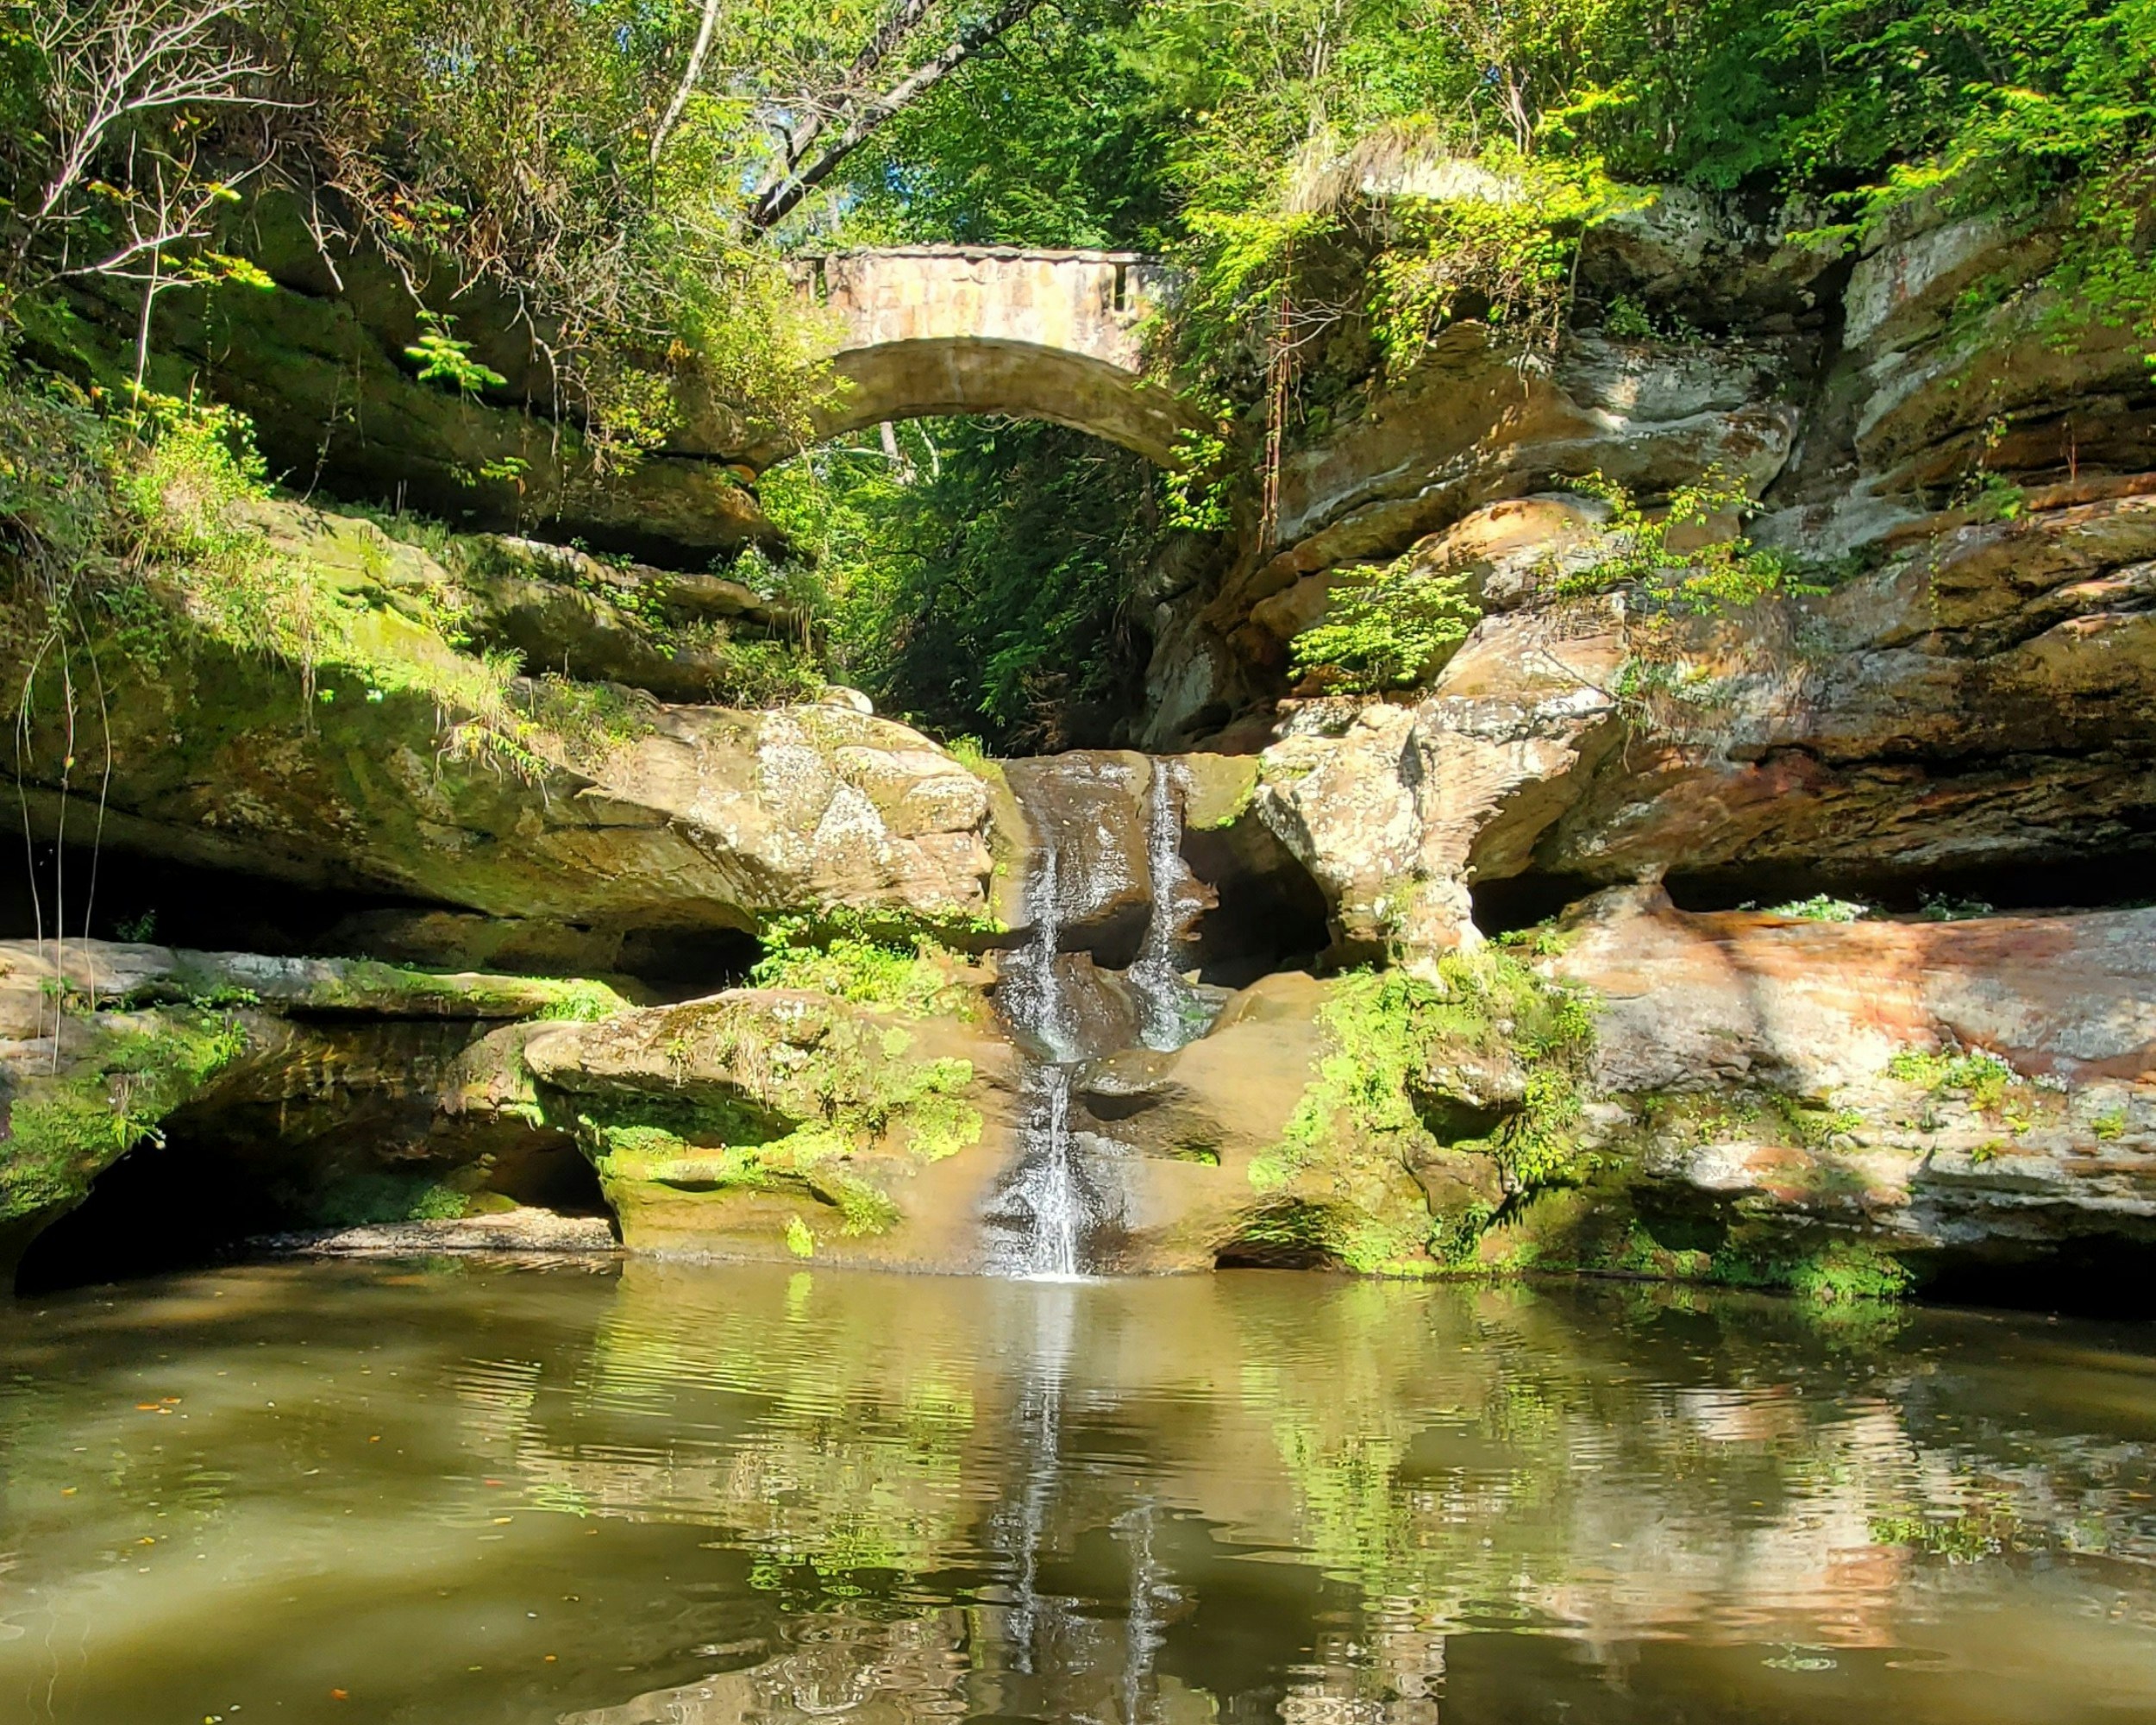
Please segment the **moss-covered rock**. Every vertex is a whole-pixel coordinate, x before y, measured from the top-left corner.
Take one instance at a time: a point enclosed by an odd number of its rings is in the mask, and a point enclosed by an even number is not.
[[[548,1119],[577,1132],[633,1250],[749,1258],[799,1257],[947,1269],[974,1268],[979,1245],[975,1216],[1010,1152],[1018,1082],[1018,1052],[979,1008],[902,994],[886,1004],[856,1005],[824,990],[753,988],[536,1035],[523,1051]]]
[[[1135,1052],[1094,1063],[1076,1091],[1098,1133],[1138,1149],[1125,1252],[1132,1267],[1193,1267],[1222,1262],[1321,1264],[1368,1272],[1427,1275],[1461,1263],[1484,1227],[1514,1196],[1573,1174],[1574,1136],[1592,1032],[1583,1002],[1503,954],[1451,957],[1437,984],[1395,972],[1271,976],[1236,998],[1208,1036],[1173,1054]]]
[[[191,1007],[98,1014],[66,1036],[49,1039],[47,1057],[11,1060],[0,1073],[6,1110],[5,1132],[0,1138],[0,1272],[10,1278],[22,1251],[42,1228],[83,1199],[95,1178],[138,1145],[157,1138],[165,1118],[202,1090],[246,1051],[247,1026],[230,1011]]]
[[[404,505],[471,529],[551,533],[693,568],[748,544],[780,544],[741,469],[708,440],[604,470],[576,418],[543,411],[552,389],[548,363],[517,309],[475,284],[448,305],[476,358],[505,379],[498,387],[472,394],[422,380],[406,350],[420,339],[425,307],[400,272],[369,248],[319,247],[291,199],[273,194],[250,202],[242,249],[260,264],[266,285],[236,282],[159,298],[148,385],[172,396],[229,402],[251,416],[273,474],[335,497]],[[91,278],[56,312],[40,307],[26,333],[30,353],[41,362],[122,399],[132,381],[138,304],[132,291],[106,290]]]
[[[0,941],[0,1040],[19,1041],[50,1035],[68,1013],[154,1006],[254,1007],[291,1015],[354,1014],[387,1019],[597,1019],[626,1009],[629,1003],[608,984],[593,981],[423,970],[372,960],[297,958],[92,941],[45,942]]]
[[[629,1006],[600,982],[417,971],[372,961],[296,959],[73,940],[69,943],[0,942],[0,1282],[37,1235],[84,1201],[99,1178],[130,1155],[172,1157],[172,1176],[227,1191],[231,1212],[223,1238],[268,1229],[461,1215],[475,1205],[513,1205],[519,1191],[543,1201],[546,1181],[531,1164],[568,1140],[541,1120],[519,1054],[522,1038],[554,1023],[597,1021]]]
[[[461,645],[486,611],[452,568],[462,554],[400,542],[368,521],[266,503],[252,511],[252,536],[224,546],[214,569],[115,593],[103,656],[112,772],[104,803],[103,840],[160,856],[317,885],[365,886],[491,913],[611,927],[752,928],[763,913],[842,906],[965,917],[987,907],[987,793],[979,781],[917,731],[842,705],[810,703],[770,712],[667,706],[615,684],[517,677],[512,664]],[[24,787],[34,825],[57,832],[69,756],[63,690],[49,678],[35,684]],[[20,677],[27,642],[0,641],[0,671]]]

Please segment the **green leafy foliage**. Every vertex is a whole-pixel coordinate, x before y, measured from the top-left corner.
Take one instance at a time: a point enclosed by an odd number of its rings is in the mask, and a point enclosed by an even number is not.
[[[1326,689],[1363,693],[1412,686],[1426,680],[1449,649],[1463,639],[1481,617],[1480,608],[1468,594],[1466,578],[1459,574],[1420,570],[1411,553],[1361,579],[1344,582],[1332,590],[1324,621],[1295,638],[1291,658],[1295,670]]]
[[[1891,1057],[1886,1070],[1889,1076],[1920,1086],[1934,1095],[1965,1094],[1972,1107],[1983,1112],[1996,1111],[2009,1100],[2009,1093],[2024,1083],[2020,1073],[2002,1057],[1985,1049],[1966,1051],[1904,1050]]]
[[[888,1008],[916,1018],[948,1013],[970,1018],[975,1011],[974,992],[953,976],[954,956],[924,931],[904,935],[857,916],[829,912],[820,916],[785,916],[768,919],[761,932],[762,955],[749,974],[752,985],[759,988],[815,991],[856,1005]]]
[[[8,1138],[0,1141],[0,1221],[80,1197],[91,1180],[115,1159],[146,1142],[161,1141],[159,1127],[164,1118],[245,1052],[248,1041],[244,1026],[229,1013],[206,1008],[180,1007],[78,1020],[89,1041],[59,1074],[34,1077],[10,1101]]]
[[[402,1222],[456,1220],[467,1215],[470,1207],[467,1195],[426,1175],[372,1170],[347,1174],[328,1183],[308,1207],[309,1220],[322,1226],[343,1227]]]
[[[1512,1190],[1522,1191],[1571,1177],[1581,1088],[1595,1039],[1591,1006],[1580,993],[1548,982],[1507,951],[1486,947],[1442,957],[1436,984],[1395,970],[1353,972],[1337,980],[1319,1018],[1325,1051],[1275,1149],[1252,1163],[1250,1178],[1261,1193],[1285,1188],[1306,1168],[1344,1165],[1368,1157],[1412,1162],[1440,1147],[1494,1157]],[[1491,1130],[1464,1135],[1448,1126],[1435,1075],[1463,1061],[1519,1066],[1521,1098]]]
[[[1573,482],[1574,488],[1609,505],[1609,518],[1598,527],[1598,554],[1589,564],[1558,577],[1555,590],[1561,599],[1621,592],[1648,610],[1685,615],[1720,615],[1772,597],[1822,593],[1824,587],[1799,579],[1786,557],[1755,546],[1732,524],[1752,506],[1743,484],[1717,469],[1672,492],[1664,510],[1651,512],[1628,490],[1596,473]]]
[[[1124,622],[1125,608],[1163,519],[1158,475],[1140,458],[1058,426],[979,419],[917,422],[900,445],[904,467],[868,438],[827,446],[776,472],[765,482],[765,505],[817,566],[825,592],[832,665],[842,679],[875,692],[881,702],[946,734],[977,734],[998,754],[1041,752],[1086,739],[1087,712],[1120,706],[1142,669],[1138,638]]]
[[[1853,923],[1871,915],[1871,906],[1861,901],[1837,898],[1824,893],[1800,900],[1795,900],[1766,907],[1766,914],[1812,921],[1836,923]]]
[[[1798,1296],[1829,1304],[1898,1299],[1913,1284],[1913,1274],[1890,1253],[1861,1242],[1835,1242],[1796,1262],[1789,1270],[1787,1286]]]
[[[419,365],[418,376],[422,381],[440,380],[463,394],[475,394],[484,388],[502,386],[509,380],[502,373],[471,359],[472,343],[456,339],[452,333],[454,320],[445,314],[421,313],[423,329],[416,343],[404,348],[404,354]]]

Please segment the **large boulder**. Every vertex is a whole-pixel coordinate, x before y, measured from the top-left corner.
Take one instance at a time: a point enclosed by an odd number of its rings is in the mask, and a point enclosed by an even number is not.
[[[1188,1269],[1216,1263],[1319,1263],[1403,1275],[1475,1270],[1583,1269],[1809,1287],[1826,1293],[1890,1290],[1908,1278],[2156,1245],[2156,912],[1839,924],[1755,913],[1682,913],[1655,889],[1619,889],[1584,903],[1544,943],[1539,984],[1510,957],[1451,959],[1426,992],[1368,978],[1275,975],[1236,998],[1207,1037],[1171,1054],[1135,1051],[1090,1063],[1074,1088],[1075,1145],[1124,1194],[1117,1262],[1129,1269]]]
[[[1721,1275],[1737,1280],[1778,1258],[1854,1246],[1926,1272],[2071,1256],[2094,1246],[2145,1251],[2156,1245],[2156,914],[2145,911],[1930,922],[1825,923],[1752,913],[1685,914],[1647,889],[1612,892],[1579,908],[1550,970],[1599,1000],[1595,1086],[1608,1104],[1593,1123],[1609,1163],[1580,1190],[1552,1195],[1486,1241],[1486,1262]]]
[[[885,1264],[953,1270],[979,1267],[981,1214],[1015,1145],[1020,1056],[970,990],[956,988],[937,1012],[851,1004],[824,992],[737,989],[702,1000],[555,1028],[529,1040],[521,1052],[549,1118],[573,1131],[594,1165],[630,1250],[674,1255]]]
[[[619,929],[753,927],[764,914],[842,908],[905,918],[966,919],[988,911],[987,789],[955,758],[916,731],[835,699],[762,711],[664,704],[618,685],[560,680],[511,684],[445,633],[505,599],[475,599],[442,559],[365,521],[283,504],[257,511],[267,555],[286,558],[352,619],[352,639],[305,669],[211,638],[185,637],[156,650],[121,649],[105,656],[112,772],[103,800],[103,842],[159,857],[316,886],[358,887],[499,915]],[[62,830],[66,714],[43,708],[21,787],[41,837]],[[655,604],[713,604],[715,598],[676,580],[659,586]],[[541,559],[521,566],[525,583],[567,568]]]

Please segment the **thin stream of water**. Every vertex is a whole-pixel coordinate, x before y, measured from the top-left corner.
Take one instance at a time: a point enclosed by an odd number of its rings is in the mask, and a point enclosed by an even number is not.
[[[1111,1051],[1087,1047],[1062,945],[1071,905],[1087,901],[1095,883],[1077,878],[1062,835],[1065,812],[1056,805],[1053,765],[1017,788],[1041,845],[1024,892],[1031,934],[1023,947],[1006,958],[998,1001],[1006,1018],[1044,1051],[1026,1078],[1025,1120],[1018,1159],[988,1215],[988,1268],[999,1273],[1042,1280],[1068,1279],[1087,1273],[1086,1235],[1121,1212],[1111,1184],[1118,1178],[1112,1157],[1094,1157],[1082,1171],[1069,1122],[1072,1079],[1085,1058]],[[1145,809],[1148,919],[1137,955],[1123,975],[1137,1012],[1138,1044],[1165,1052],[1182,1046],[1205,1032],[1208,1010],[1179,969],[1189,925],[1203,906],[1200,890],[1181,855],[1181,787],[1172,762],[1151,761]],[[1113,835],[1102,832],[1087,850],[1103,857],[1119,855]]]
[[[1171,759],[1153,759],[1148,809],[1148,860],[1152,898],[1150,916],[1141,948],[1126,975],[1142,1013],[1142,1045],[1163,1052],[1180,1048],[1203,1033],[1211,1015],[1181,972],[1187,931],[1202,906],[1197,884],[1181,853],[1182,798],[1179,768]]]

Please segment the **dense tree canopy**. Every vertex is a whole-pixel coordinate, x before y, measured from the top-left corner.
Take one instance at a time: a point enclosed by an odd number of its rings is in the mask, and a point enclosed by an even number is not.
[[[1625,182],[1669,180],[1821,198],[1821,219],[1855,235],[1912,197],[2022,214],[2066,199],[2078,235],[2057,267],[2123,323],[2156,323],[2150,188],[2156,127],[2156,0],[36,0],[0,10],[0,330],[68,277],[100,272],[160,294],[248,269],[224,219],[235,198],[274,182],[301,192],[315,220],[384,247],[419,281],[486,281],[524,310],[560,398],[608,459],[632,461],[675,424],[677,384],[692,368],[755,412],[799,424],[820,386],[783,260],[805,247],[938,240],[1145,248],[1182,262],[1194,285],[1159,341],[1178,383],[1223,418],[1218,472],[1248,471],[1253,425],[1374,373],[1408,367],[1446,321],[1469,316],[1511,328],[1528,348],[1554,341],[1570,313],[1571,242]],[[773,490],[808,555],[844,668],[952,728],[971,718],[996,742],[1042,737],[1038,665],[1132,639],[1125,601],[1150,536],[1219,515],[1161,495],[1158,480],[1062,432],[943,425],[815,457]],[[446,315],[429,335],[430,375],[468,386],[470,364]],[[1432,169],[1466,158],[1511,190],[1504,199],[1460,198]]]

